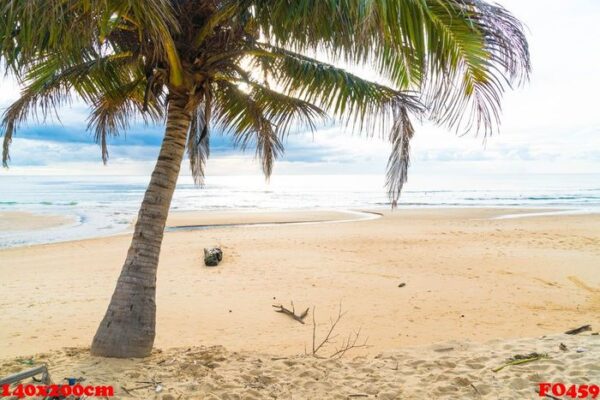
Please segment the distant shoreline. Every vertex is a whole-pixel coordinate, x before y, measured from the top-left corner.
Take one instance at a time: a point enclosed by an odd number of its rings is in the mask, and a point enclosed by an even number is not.
[[[258,209],[200,210],[194,211],[172,210],[165,232],[188,231],[207,229],[307,224],[350,222],[372,219],[391,209],[382,206],[378,208],[362,209],[326,209]],[[22,211],[0,211],[0,249],[4,249],[100,238],[131,234],[135,218],[123,221],[121,228],[105,232],[101,229],[87,228],[85,218],[79,215]],[[497,219],[512,219],[577,215],[600,214],[600,209],[585,209],[577,208],[563,209],[539,207],[461,206],[409,206],[401,204],[396,211],[425,210],[502,210],[501,214],[490,218]],[[193,223],[186,221],[186,216],[199,214],[207,216],[207,222],[194,218]],[[22,242],[5,243],[8,237],[13,239],[16,234],[24,237]],[[218,222],[211,223],[211,215],[219,215]],[[230,215],[234,219],[225,221],[222,217]],[[293,217],[299,215],[303,216],[299,220]]]

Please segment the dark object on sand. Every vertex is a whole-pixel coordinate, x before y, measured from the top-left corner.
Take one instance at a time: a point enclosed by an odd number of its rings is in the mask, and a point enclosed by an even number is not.
[[[273,308],[274,306],[276,312],[285,314],[302,324],[305,324],[304,320],[308,314],[309,312],[309,308],[306,309],[303,313],[299,315],[295,313],[295,308],[293,302],[291,302],[291,305],[292,309],[290,310],[286,308],[282,305],[273,305]]]
[[[0,386],[5,385],[10,385],[19,382],[28,378],[32,378],[38,375],[41,375],[41,379],[38,381],[44,384],[50,384],[51,382],[49,373],[46,365],[40,365],[40,366],[5,377],[0,379]]]
[[[547,358],[547,354],[543,353],[542,353],[532,352],[534,353],[524,354],[517,354],[507,360],[509,361],[513,361],[528,360],[534,358]]]
[[[581,327],[567,331],[565,334],[572,335],[576,335],[583,332],[587,331],[591,331],[592,329],[591,325],[583,325]]]
[[[216,266],[222,261],[223,253],[221,249],[219,248],[212,248],[210,249],[204,248],[204,261],[206,266]]]
[[[559,348],[562,351],[568,351],[568,347],[563,343],[560,343]]]
[[[400,288],[407,286],[406,285],[406,283],[402,282],[404,283],[401,283],[397,286]]]

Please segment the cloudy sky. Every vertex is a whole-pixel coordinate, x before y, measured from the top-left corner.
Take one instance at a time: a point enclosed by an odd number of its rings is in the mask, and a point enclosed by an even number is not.
[[[497,0],[524,21],[528,28],[534,69],[531,83],[505,96],[502,131],[483,144],[482,139],[471,136],[457,137],[454,133],[428,125],[419,126],[413,146],[413,173],[439,174],[506,173],[563,173],[600,172],[600,73],[600,0]],[[109,166],[101,165],[99,149],[85,130],[86,108],[76,103],[72,107],[60,110],[61,122],[50,122],[43,125],[32,123],[20,129],[12,147],[12,162],[10,170],[1,170],[0,174],[80,174],[147,174],[157,154],[162,132],[162,127],[136,127],[111,143]],[[349,135],[342,127],[330,126],[321,129],[313,135],[308,133],[293,135],[287,140],[285,157],[276,165],[275,174],[384,173],[389,146],[386,142]],[[208,169],[208,175],[260,173],[259,165],[253,161],[253,154],[242,154],[234,150],[226,138],[216,136],[212,140],[212,157]],[[0,83],[0,109],[4,108],[18,97],[19,89],[13,79],[5,78]]]

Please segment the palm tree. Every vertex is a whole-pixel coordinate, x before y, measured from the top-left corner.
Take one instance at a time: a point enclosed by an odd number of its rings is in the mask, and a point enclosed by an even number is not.
[[[530,69],[528,46],[521,23],[503,8],[480,0],[49,0],[40,5],[36,0],[0,0],[0,57],[4,68],[18,78],[23,87],[21,97],[5,110],[2,123],[4,139],[3,164],[9,161],[9,146],[19,124],[31,117],[44,117],[76,96],[90,106],[89,128],[101,146],[104,163],[108,160],[107,138],[125,130],[136,119],[167,124],[159,156],[141,206],[132,241],[108,308],[90,347],[94,355],[117,357],[142,357],[150,354],[155,336],[155,299],[157,266],[168,211],[186,149],[196,183],[201,184],[209,151],[209,136],[215,132],[229,133],[240,148],[254,148],[267,178],[271,174],[273,162],[283,151],[283,141],[293,127],[315,130],[324,117],[342,122],[352,131],[388,137],[392,148],[387,170],[387,184],[391,201],[395,203],[407,178],[410,141],[415,133],[410,118],[426,119],[453,129],[491,134],[498,125],[501,97],[506,88],[527,80]],[[345,70],[341,65],[371,71],[371,81]]]

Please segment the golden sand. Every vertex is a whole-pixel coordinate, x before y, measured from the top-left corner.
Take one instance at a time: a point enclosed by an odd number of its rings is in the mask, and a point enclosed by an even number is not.
[[[350,222],[234,227],[224,226],[194,231],[167,232],[158,273],[156,348],[164,349],[164,357],[176,360],[166,369],[153,367],[162,355],[141,363],[131,361],[122,377],[114,360],[89,373],[98,380],[143,381],[155,373],[168,383],[175,397],[197,390],[208,398],[227,398],[224,393],[253,393],[254,398],[267,398],[271,391],[286,399],[294,386],[300,398],[327,398],[371,391],[410,394],[430,384],[439,396],[445,390],[459,390],[460,396],[478,396],[465,378],[490,398],[499,398],[500,394],[533,393],[531,383],[537,379],[598,379],[600,373],[590,365],[600,365],[596,335],[568,345],[589,348],[590,352],[565,354],[556,352],[557,340],[519,339],[552,335],[586,323],[600,329],[600,215],[543,216],[513,219],[494,219],[515,210],[485,209],[386,210],[382,218]],[[0,359],[57,350],[50,359],[61,372],[94,362],[82,349],[71,358],[60,348],[88,346],[107,305],[129,243],[128,235],[0,250]],[[304,325],[273,311],[272,304],[292,302],[299,309],[315,307],[320,334],[341,304],[346,313],[337,330],[342,336],[360,328],[370,347],[357,350],[338,363],[297,356],[310,346],[312,314]],[[311,211],[306,213],[186,213],[172,216],[169,225],[189,225],[336,220],[358,217],[344,213]],[[505,382],[489,374],[489,367],[516,352],[535,352],[538,345],[555,354],[551,360],[509,370],[520,372]],[[469,345],[467,353],[438,354],[421,348],[436,343],[482,343],[502,339],[494,345]],[[203,267],[203,247],[222,245],[225,260],[216,268]],[[192,363],[194,358],[219,357],[219,369]],[[198,365],[180,377],[180,363]],[[400,354],[390,358],[374,357],[396,351]],[[140,379],[129,377],[128,373],[140,373]],[[14,368],[8,364],[0,372]]]

